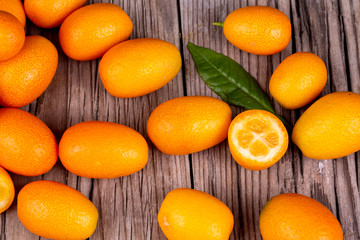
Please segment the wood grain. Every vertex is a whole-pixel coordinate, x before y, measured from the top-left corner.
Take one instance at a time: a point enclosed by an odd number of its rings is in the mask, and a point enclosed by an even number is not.
[[[187,156],[168,156],[161,153],[152,145],[146,134],[146,122],[152,110],[166,100],[185,95],[197,95],[216,96],[199,77],[186,45],[189,41],[225,54],[238,62],[256,78],[264,90],[268,92],[268,82],[272,73],[283,59],[295,52],[310,51],[320,56],[326,64],[328,71],[328,82],[321,95],[336,91],[351,91],[360,93],[360,2],[356,0],[233,0],[92,0],[87,3],[111,2],[120,6],[128,13],[134,24],[133,38],[153,37],[171,42],[180,49],[183,59],[183,70],[168,84],[159,90],[146,96],[130,99],[117,99],[107,93],[100,80],[97,69],[99,60],[80,62],[68,59],[61,50],[58,40],[58,29],[44,30],[35,26],[28,20],[27,35],[41,34],[51,40],[59,50],[59,66],[53,82],[41,97],[23,109],[41,118],[52,130],[59,141],[66,128],[83,121],[97,120],[121,123],[133,128],[145,136],[150,146],[149,163],[142,171],[127,177],[105,180],[89,179],[76,176],[66,171],[60,162],[47,174],[37,177],[23,177],[12,174],[17,192],[27,183],[41,179],[55,180],[76,188],[93,201],[100,213],[97,229],[91,239],[118,240],[166,239],[157,223],[157,213],[164,197],[170,190],[180,187],[190,187],[210,193],[228,205],[235,217],[235,227],[230,239],[260,240],[259,215],[267,200],[276,195],[286,192],[296,192],[312,197],[327,206],[340,220],[346,240],[360,239],[360,175],[359,153],[335,160],[316,161],[303,156],[297,147],[291,144],[285,156],[274,167],[261,171],[249,171],[241,167],[232,159],[226,141],[210,149]],[[267,5],[280,9],[291,19],[293,29],[292,40],[285,50],[272,56],[256,56],[239,50],[229,43],[224,36],[221,28],[213,26],[212,22],[223,21],[230,12],[238,8],[252,5]],[[0,216],[1,239],[42,239],[25,229],[17,218],[15,202],[9,210]],[[273,101],[275,110],[294,124],[307,107],[294,111],[285,110]],[[234,117],[244,109],[232,107]]]

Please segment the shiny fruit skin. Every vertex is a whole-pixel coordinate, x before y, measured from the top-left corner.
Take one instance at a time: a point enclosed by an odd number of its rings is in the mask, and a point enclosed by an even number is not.
[[[343,234],[340,223],[332,213],[332,212],[319,202],[311,198],[295,193],[285,193],[274,197],[268,201],[260,215],[260,229],[263,240],[313,240],[317,239],[336,240],[343,240]]]
[[[325,63],[315,54],[307,52],[298,52],[288,57],[277,67],[272,76],[269,83],[269,89],[271,94],[279,104],[288,109],[296,109],[305,106],[314,100],[321,92],[325,86],[327,79],[327,71]]]
[[[10,176],[7,172],[6,170],[1,167],[0,168],[0,213],[2,213],[8,209],[11,205],[14,199],[15,195],[15,190],[13,182]]]
[[[0,0],[0,10],[8,12],[15,16],[21,23],[24,28],[26,24],[26,17],[23,4],[21,0]]]
[[[57,161],[58,153],[57,143],[54,135],[51,131],[40,119],[29,113],[19,109],[9,108],[0,108],[0,165],[6,169],[17,174],[27,176],[36,176],[41,175],[49,171]]]
[[[0,10],[0,61],[6,60],[14,56],[19,53],[24,44],[25,40],[25,32],[21,22],[13,15],[9,13]]]
[[[311,105],[301,116],[295,124],[292,134],[292,140],[301,150],[304,155],[310,158],[317,159],[330,159],[343,157],[360,150],[360,95],[352,92],[334,92],[321,98]]]
[[[27,17],[36,25],[42,28],[53,28],[59,26],[64,20],[67,16],[77,9],[81,7],[85,4],[86,0],[24,0],[24,6]]]
[[[129,98],[141,96],[152,92],[162,87],[174,78],[181,68],[182,63],[180,53],[176,46],[168,42],[157,39],[146,38],[130,40],[120,43],[109,50],[102,58],[99,65],[99,74],[104,86],[111,95],[122,98]]]
[[[253,110],[248,110],[241,113],[232,120],[228,132],[228,141],[231,154],[235,161],[241,166],[250,170],[263,170],[275,164],[283,157],[287,150],[289,142],[289,138],[288,133],[283,123],[273,114],[267,111],[255,109]],[[260,145],[260,150],[265,147],[267,153],[258,154]]]
[[[86,198],[82,193],[66,185],[52,181],[35,181],[24,186],[20,191],[17,198],[17,211],[19,219],[29,231],[42,237],[52,239],[64,239],[71,240],[86,239],[92,235],[96,228],[98,217],[98,211],[91,201]]]
[[[218,144],[226,139],[228,130],[231,120],[232,113],[230,107],[224,102],[216,98],[204,96],[186,96],[172,99],[161,104],[152,112],[148,120],[147,127],[148,136],[157,148],[162,152],[169,155],[186,155],[207,149]]]
[[[115,178],[132,174],[142,169],[147,164],[148,158],[148,146],[146,140],[136,131],[126,126],[120,124],[98,121],[89,121],[81,123],[75,125],[66,130],[60,141],[59,148],[59,156],[62,163],[67,170],[79,176],[91,178]]]
[[[291,38],[291,24],[289,18],[279,10],[268,6],[250,6],[235,10],[226,17],[224,24],[224,34],[228,41],[230,42],[238,48],[249,53],[260,55],[271,55],[282,51],[288,44]]]
[[[129,17],[119,6],[108,3],[100,3],[96,4],[88,5],[77,10],[67,17],[61,26],[59,34],[60,45],[67,56],[75,60],[83,61],[96,59],[103,56],[105,52],[117,44],[129,38],[133,28],[133,25]]]
[[[228,207],[222,202],[216,198],[204,192],[192,189],[184,188],[179,188],[169,192],[166,196],[160,208],[158,215],[158,222],[167,239],[172,240],[228,240],[233,228],[234,222],[234,218],[232,213]]]
[[[17,55],[10,59],[0,62],[0,105],[6,107],[13,107],[20,108],[30,103],[39,97],[44,92],[51,82],[56,72],[58,61],[58,54],[54,45],[47,39],[41,36],[33,35],[35,36],[27,36],[23,47]]]

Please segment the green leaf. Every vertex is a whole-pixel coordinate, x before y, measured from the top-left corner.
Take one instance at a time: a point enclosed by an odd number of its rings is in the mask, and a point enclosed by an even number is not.
[[[274,109],[272,108],[271,103],[266,94],[261,88],[253,77],[248,73],[236,62],[230,58],[206,48],[197,46],[190,42],[187,46],[194,60],[198,72],[207,85],[225,101],[231,104],[249,109],[262,109],[274,113]]]
[[[291,129],[290,124],[282,117],[276,114],[266,93],[261,88],[255,79],[236,62],[230,58],[206,48],[197,46],[189,41],[187,46],[192,56],[199,74],[208,86],[226,102],[233,105],[243,107],[248,110],[253,109],[259,109],[266,110],[278,116],[287,128]]]

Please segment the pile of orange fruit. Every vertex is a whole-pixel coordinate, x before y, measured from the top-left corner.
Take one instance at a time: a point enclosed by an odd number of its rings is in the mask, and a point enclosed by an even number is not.
[[[0,0],[0,107],[0,137],[0,212],[7,210],[15,197],[14,185],[6,170],[25,176],[37,176],[48,172],[59,158],[66,169],[79,176],[91,178],[116,178],[132,174],[141,170],[148,163],[148,144],[140,133],[124,125],[98,121],[90,121],[77,124],[66,130],[58,144],[52,132],[41,120],[29,113],[18,109],[32,102],[44,92],[54,77],[58,62],[58,52],[54,45],[42,36],[25,36],[26,15],[35,25],[44,28],[60,27],[59,38],[62,49],[69,58],[80,61],[85,61],[102,58],[99,64],[99,74],[104,87],[113,97],[132,98],[148,94],[162,87],[177,75],[182,63],[180,52],[173,44],[159,39],[128,39],[133,29],[132,21],[120,7],[114,4],[102,3],[83,6],[86,0],[24,0],[24,6],[21,0]],[[286,152],[289,142],[288,132],[281,121],[272,113],[262,110],[246,110],[232,120],[232,111],[226,103],[218,99],[204,96],[188,96],[169,100],[158,106],[150,115],[147,125],[147,133],[154,145],[164,154],[175,155],[191,154],[215,146],[227,138],[232,156],[243,167],[253,170],[266,169],[279,161]],[[28,184],[21,189],[17,197],[17,212],[20,220],[30,231],[42,237],[56,239],[85,239],[91,236],[95,230],[98,219],[97,209],[85,196],[71,187],[52,181],[37,181]],[[295,124],[292,134],[292,139],[306,156],[317,159],[339,158],[360,150],[360,95],[349,92],[340,92],[327,95],[310,106]],[[168,239],[175,240],[228,239],[233,229],[234,217],[229,208],[219,200],[209,194],[191,189],[176,189],[168,193],[161,206],[158,216],[159,225]],[[260,216],[260,229],[264,240],[279,239],[343,239],[342,230],[339,222],[327,208],[318,202],[305,196],[288,193],[274,197],[267,203]],[[238,48],[253,54],[268,55],[280,52],[287,46],[291,38],[291,23],[285,14],[275,8],[256,6],[242,8],[230,13],[223,24],[225,37]],[[295,53],[284,60],[275,71],[270,80],[269,87],[271,95],[285,108],[292,109],[303,107],[311,102],[320,94],[326,83],[327,71],[324,62],[313,53]]]

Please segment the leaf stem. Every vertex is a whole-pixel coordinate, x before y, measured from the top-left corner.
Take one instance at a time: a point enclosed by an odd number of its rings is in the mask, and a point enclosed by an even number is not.
[[[215,26],[225,27],[224,26],[224,22],[213,22],[212,24]]]
[[[275,113],[273,114],[275,115],[281,120],[288,131],[289,135],[291,135],[292,129],[292,127],[290,123],[284,118],[280,115]]]

